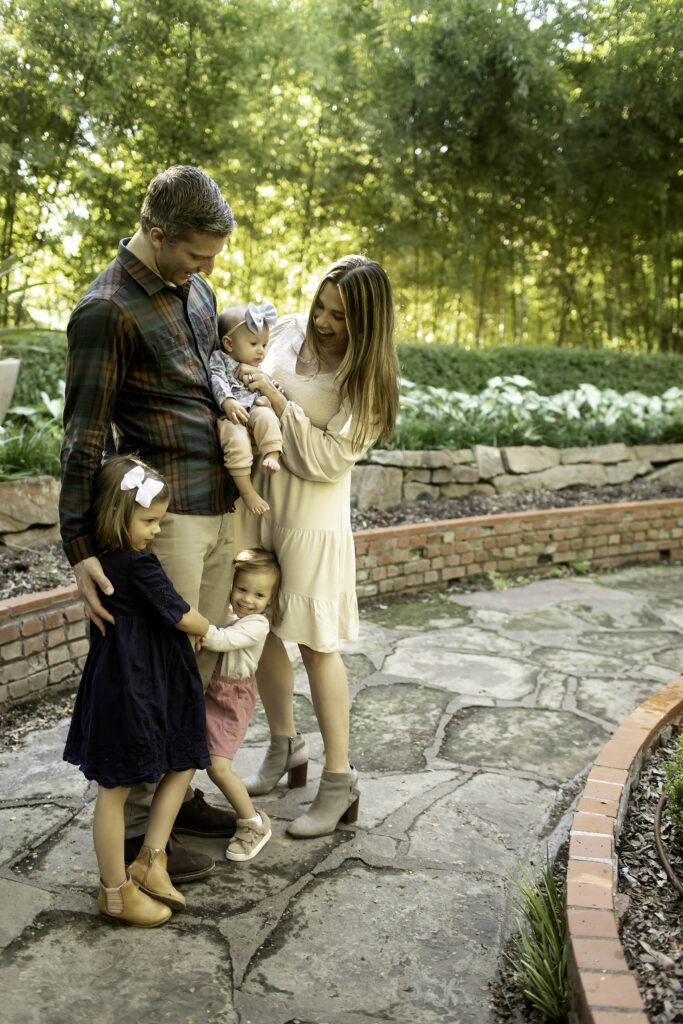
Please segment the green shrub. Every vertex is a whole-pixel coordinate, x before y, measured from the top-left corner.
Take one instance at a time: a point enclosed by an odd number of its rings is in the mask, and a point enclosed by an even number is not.
[[[646,395],[662,394],[671,385],[683,386],[683,356],[657,353],[645,354],[624,353],[612,350],[595,350],[546,347],[505,346],[477,349],[467,349],[445,344],[403,344],[398,346],[402,376],[416,384],[438,385],[447,389],[476,394],[483,390],[489,378],[521,375],[531,380],[539,394],[550,395],[564,388],[574,388],[587,382],[601,389],[612,389],[622,394],[634,389]]]
[[[67,340],[65,332],[51,331],[37,329],[33,331],[23,331],[14,335],[10,332],[2,340],[2,350],[5,357],[15,357],[21,360],[18,377],[12,404],[29,405],[37,405],[40,401],[41,392],[57,394],[59,386],[59,381],[65,379]]]
[[[672,757],[665,766],[666,777],[665,782],[665,788],[668,812],[679,835],[683,838],[683,735],[680,736],[678,745]]]

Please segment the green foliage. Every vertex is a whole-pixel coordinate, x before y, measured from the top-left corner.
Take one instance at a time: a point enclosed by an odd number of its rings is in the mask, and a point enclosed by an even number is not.
[[[60,476],[60,454],[63,435],[62,430],[62,417],[64,405],[64,380],[59,382],[59,396],[51,399],[45,392],[41,394],[41,404],[37,406],[13,406],[9,411],[5,422],[0,428],[0,481],[42,475]]]
[[[21,362],[13,399],[15,405],[39,405],[41,401],[41,393],[54,394],[59,393],[61,381],[65,378],[67,345],[66,333],[62,332],[33,329],[25,331],[20,336],[16,330],[8,329],[7,334],[3,339],[3,355],[20,358]]]
[[[345,252],[364,250],[388,267],[406,332],[419,339],[490,345],[498,342],[681,351],[680,294],[683,218],[679,142],[683,129],[682,25],[680,0],[494,2],[490,0],[363,0],[275,3],[271,0],[197,0],[191,5],[155,0],[22,0],[0,0],[0,78],[3,84],[3,116],[0,120],[0,263],[12,254],[34,256],[10,281],[0,276],[0,324],[62,323],[81,290],[110,259],[120,238],[134,230],[146,182],[169,162],[197,162],[218,180],[233,205],[239,227],[213,277],[221,303],[268,295],[284,313],[303,310],[321,268]],[[486,377],[520,371],[543,386],[532,370],[496,367]]]
[[[677,748],[665,767],[666,776],[665,783],[665,789],[667,800],[667,810],[679,835],[683,838],[683,735],[681,735]]]
[[[59,477],[61,438],[47,426],[24,425],[15,432],[0,426],[0,480],[6,480],[45,475]]]
[[[497,446],[546,445],[558,448],[596,445],[620,442],[628,444],[673,443],[683,438],[683,388],[669,388],[662,396],[646,396],[637,391],[621,395],[609,389],[601,391],[588,383],[547,397],[537,393],[529,380],[521,376],[492,378],[483,391],[476,395],[402,382],[400,408],[396,428],[386,447],[402,450],[465,448],[478,444]]]
[[[562,1024],[567,1021],[569,1008],[566,930],[563,885],[558,884],[553,862],[547,860],[537,871],[531,864],[527,869],[521,866],[522,880],[513,879],[517,891],[507,898],[517,913],[517,936],[513,941],[511,951],[506,956],[512,967],[514,983],[533,1007],[543,1013],[554,1024]]]
[[[646,395],[660,395],[673,384],[683,387],[683,356],[658,353],[637,354],[612,350],[573,349],[552,347],[498,346],[487,348],[468,349],[451,344],[418,344],[402,343],[398,347],[402,376],[416,384],[432,385],[473,394],[481,392],[490,378],[520,375],[533,381],[536,391],[542,395],[552,395],[561,388],[575,388],[588,381],[598,389],[610,389],[623,394],[630,391],[638,391]]]

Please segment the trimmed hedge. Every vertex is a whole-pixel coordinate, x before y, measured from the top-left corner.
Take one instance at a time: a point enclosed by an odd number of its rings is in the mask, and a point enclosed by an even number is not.
[[[622,394],[635,390],[647,395],[660,395],[671,386],[683,387],[683,355],[653,353],[635,354],[615,351],[544,347],[501,346],[479,349],[468,349],[446,344],[420,344],[400,343],[398,349],[402,376],[417,384],[432,385],[473,394],[481,392],[491,377],[521,375],[531,380],[539,394],[548,395],[589,382],[601,390],[610,388]],[[57,382],[65,377],[67,344],[65,332],[36,330],[34,334],[14,340],[10,337],[3,339],[3,355],[20,357],[21,363],[13,405],[31,405],[39,403],[41,390],[53,398],[57,393]]]
[[[596,350],[547,347],[524,347],[502,346],[478,349],[468,349],[446,344],[417,344],[401,343],[398,348],[402,376],[416,384],[431,385],[472,394],[481,392],[491,377],[521,375],[531,380],[539,394],[548,395],[589,383],[601,390],[612,389],[622,394],[633,390],[648,395],[660,395],[672,386],[683,387],[683,355],[652,353],[636,354],[607,350]]]

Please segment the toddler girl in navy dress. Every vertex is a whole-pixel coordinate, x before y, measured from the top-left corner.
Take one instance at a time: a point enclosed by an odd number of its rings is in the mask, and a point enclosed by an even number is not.
[[[91,622],[90,647],[76,699],[63,757],[99,783],[93,822],[93,838],[100,873],[99,910],[105,917],[147,927],[160,925],[187,902],[172,885],[167,870],[165,849],[174,820],[195,770],[209,766],[203,688],[189,634],[204,636],[211,623],[176,592],[155,555],[145,549],[160,530],[160,522],[168,506],[168,487],[159,475],[134,457],[116,456],[104,464],[96,478],[92,513],[103,570],[115,589],[111,596],[102,595],[102,602],[115,618],[115,626],[107,624],[104,636]],[[139,855],[126,871],[124,856],[124,804],[131,788],[142,782],[159,783],[151,805],[148,828]]]

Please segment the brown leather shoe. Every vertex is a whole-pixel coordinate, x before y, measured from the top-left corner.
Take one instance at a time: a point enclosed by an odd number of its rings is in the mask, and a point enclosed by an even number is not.
[[[232,837],[236,830],[236,815],[233,811],[211,805],[206,802],[203,791],[195,788],[193,799],[183,803],[176,817],[174,825],[174,832],[208,837]]]
[[[173,884],[198,880],[205,877],[214,870],[215,863],[211,857],[186,847],[172,833],[166,846],[167,862],[167,870]],[[126,866],[135,861],[140,851],[144,841],[144,836],[138,836],[124,840],[124,854]]]

